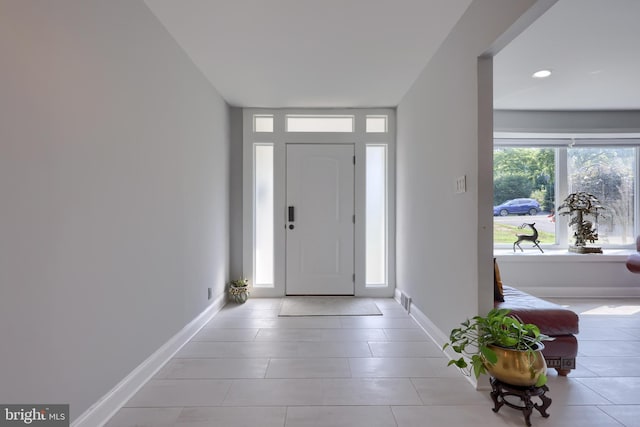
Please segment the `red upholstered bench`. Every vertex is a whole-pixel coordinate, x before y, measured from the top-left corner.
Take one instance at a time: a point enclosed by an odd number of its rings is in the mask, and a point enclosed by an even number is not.
[[[557,304],[541,299],[509,286],[503,286],[504,302],[498,301],[493,302],[496,308],[507,308],[525,323],[531,323],[537,325],[542,333],[554,338],[554,341],[545,341],[543,353],[548,367],[556,369],[559,375],[566,376],[571,369],[575,369],[575,359],[577,355],[578,345],[575,335],[579,332],[579,318],[576,313]]]

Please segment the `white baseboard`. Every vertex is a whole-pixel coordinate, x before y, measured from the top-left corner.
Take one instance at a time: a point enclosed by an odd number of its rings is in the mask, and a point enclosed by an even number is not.
[[[410,315],[419,325],[436,345],[440,348],[449,340],[448,335],[441,330],[417,307],[412,302],[410,311]],[[444,349],[443,354],[450,360],[459,358],[461,356],[454,352],[450,348]],[[467,379],[472,386],[477,389],[482,389],[485,387],[478,387],[478,383],[475,377],[461,374],[466,379]],[[443,365],[443,369],[455,369],[455,367],[448,367]]]
[[[411,308],[411,315],[414,319],[422,328],[436,345],[437,345],[441,348],[448,340],[448,336],[435,325],[421,310],[412,303]]]
[[[157,371],[181,349],[226,303],[226,294],[223,294],[193,320],[164,344],[131,372],[111,390],[84,412],[72,423],[70,427],[98,427],[102,426],[148,381],[153,377]]]
[[[394,300],[396,300],[400,305],[401,303],[401,292],[400,290],[396,288],[394,291]]]

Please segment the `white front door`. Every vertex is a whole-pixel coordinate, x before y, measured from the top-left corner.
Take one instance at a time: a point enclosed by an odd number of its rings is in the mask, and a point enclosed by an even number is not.
[[[286,165],[286,291],[286,295],[354,295],[354,146],[350,144],[287,144]]]

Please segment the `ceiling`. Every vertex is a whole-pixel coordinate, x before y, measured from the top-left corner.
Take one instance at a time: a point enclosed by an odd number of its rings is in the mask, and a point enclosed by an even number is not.
[[[494,107],[500,109],[565,110],[617,110],[640,109],[640,24],[640,0],[560,0],[506,47],[494,59]],[[541,69],[552,69],[552,75],[545,79],[532,79],[532,73]]]
[[[245,107],[383,107],[396,106],[469,5],[472,0],[396,0],[392,1],[350,0],[180,0],[145,0],[146,4],[208,79],[231,105]],[[497,109],[580,110],[616,109],[640,109],[640,26],[636,22],[640,14],[640,0],[559,0],[555,5],[495,57],[494,70],[494,104]],[[544,67],[554,71],[548,79],[532,79],[531,74]]]
[[[387,107],[396,106],[472,0],[179,0],[145,0],[147,5],[230,105],[248,107]]]

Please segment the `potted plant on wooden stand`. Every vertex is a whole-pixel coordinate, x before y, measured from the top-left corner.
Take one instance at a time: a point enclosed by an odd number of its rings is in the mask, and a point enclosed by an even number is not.
[[[548,391],[546,371],[547,367],[542,352],[543,346],[542,341],[550,338],[540,332],[536,325],[523,323],[518,319],[510,315],[509,309],[493,309],[485,316],[476,316],[463,322],[460,327],[452,330],[448,342],[444,344],[443,349],[450,347],[463,357],[449,361],[449,366],[454,365],[469,373],[473,372],[476,378],[485,373],[490,374],[491,396],[494,403],[493,411],[497,413],[503,405],[522,411],[527,426],[531,426],[530,416],[534,408],[545,418],[550,415],[546,412],[552,401],[544,394]],[[531,402],[533,397],[539,397],[541,404]],[[512,398],[519,398],[522,404],[515,403]]]
[[[244,278],[239,278],[241,279],[231,280],[229,287],[229,293],[230,297],[234,302],[239,303],[243,303],[247,301],[249,294],[249,284],[248,279]]]
[[[485,316],[476,316],[461,323],[461,327],[452,330],[448,342],[444,344],[443,349],[450,347],[462,357],[451,360],[448,365],[454,365],[470,374],[474,374],[476,378],[487,373],[505,383],[517,386],[533,386],[540,387],[546,383],[546,363],[541,351],[544,347],[542,341],[550,338],[540,332],[536,325],[523,323],[509,315],[510,309],[493,309]]]

